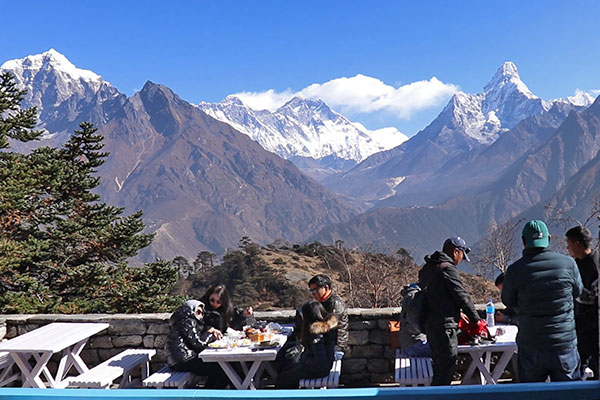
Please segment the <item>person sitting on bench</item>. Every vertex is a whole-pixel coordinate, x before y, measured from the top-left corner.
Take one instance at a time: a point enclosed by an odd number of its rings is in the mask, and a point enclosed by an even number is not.
[[[317,302],[305,303],[302,309],[302,326],[300,334],[300,344],[282,349],[285,356],[283,362],[282,369],[277,378],[276,387],[290,389],[298,388],[300,379],[320,378],[328,375],[333,365],[337,340],[336,329],[339,322],[335,316],[327,312],[321,303]]]
[[[207,376],[205,388],[224,388],[231,383],[221,368],[217,365],[204,363],[198,356],[210,343],[222,337],[221,331],[213,327],[206,330],[203,319],[205,307],[204,303],[197,300],[188,300],[171,315],[169,322],[169,332],[165,345],[165,351],[169,368],[178,371],[192,372],[197,375]]]

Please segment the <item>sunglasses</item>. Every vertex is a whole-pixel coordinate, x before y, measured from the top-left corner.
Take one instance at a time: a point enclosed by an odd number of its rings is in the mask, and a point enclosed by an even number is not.
[[[319,286],[319,288],[309,289],[309,292],[312,294],[316,294],[320,288]]]

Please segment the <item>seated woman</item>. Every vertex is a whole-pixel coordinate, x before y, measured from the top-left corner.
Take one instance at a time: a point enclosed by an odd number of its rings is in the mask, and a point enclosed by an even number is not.
[[[225,285],[221,285],[211,286],[200,300],[206,304],[206,308],[205,325],[216,328],[223,333],[230,327],[236,330],[242,330],[243,326],[256,323],[253,313],[252,307],[240,308],[234,308]]]
[[[206,388],[224,388],[229,384],[229,380],[218,364],[212,363],[204,363],[197,355],[206,348],[208,344],[223,336],[216,328],[205,329],[203,319],[205,304],[197,300],[188,300],[171,315],[169,322],[169,332],[165,345],[165,351],[169,368],[174,370],[191,372],[197,375],[207,376]]]
[[[294,355],[283,362],[282,369],[277,377],[276,388],[298,388],[300,379],[309,379],[327,376],[333,365],[337,337],[335,329],[338,324],[336,317],[328,313],[319,301],[305,304],[302,308],[302,326],[300,336],[301,345],[287,350],[287,355],[300,351],[299,357]]]

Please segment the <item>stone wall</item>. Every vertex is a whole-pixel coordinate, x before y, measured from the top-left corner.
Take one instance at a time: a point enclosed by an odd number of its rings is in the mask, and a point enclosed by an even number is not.
[[[88,365],[95,365],[128,348],[153,348],[157,350],[157,354],[152,360],[151,370],[155,371],[164,365],[165,359],[163,348],[168,330],[168,321],[170,314],[119,314],[115,315],[101,314],[77,315],[8,315],[0,316],[0,338],[9,339],[52,322],[105,322],[110,324],[109,329],[92,337],[82,352],[82,357]],[[342,366],[341,382],[347,386],[368,386],[394,381],[394,362],[395,350],[389,346],[388,321],[398,319],[400,308],[387,308],[383,309],[349,309],[349,339],[350,351],[345,355]],[[292,310],[271,312],[255,312],[256,319],[283,323],[292,323],[294,314]]]

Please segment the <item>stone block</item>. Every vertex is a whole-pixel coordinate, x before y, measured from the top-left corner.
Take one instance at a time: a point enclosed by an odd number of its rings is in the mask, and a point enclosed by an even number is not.
[[[154,348],[154,342],[155,338],[154,335],[147,335],[143,337],[143,344],[144,348]]]
[[[6,337],[8,339],[16,337],[18,334],[17,327],[13,325],[11,326],[9,326],[7,330]]]
[[[93,349],[84,349],[81,353],[81,357],[84,361],[90,368],[93,366],[100,364],[100,358],[98,354],[98,351]]]
[[[89,343],[89,347],[92,348],[112,348],[113,346],[112,341],[110,336],[106,335],[101,335],[103,336],[95,336],[90,339]]]
[[[376,373],[380,374],[391,373],[393,369],[389,359],[377,358],[379,359],[370,359],[367,365],[367,370],[372,373]]]
[[[165,345],[167,339],[167,335],[156,335],[154,340],[153,347],[154,348],[159,349],[163,349]]]
[[[384,349],[384,353],[383,357],[389,359],[395,359],[396,353],[396,349],[389,346],[385,346]]]
[[[118,321],[118,323],[112,320],[109,330],[109,334],[113,336],[141,335],[146,334],[147,328],[146,323],[141,321],[135,320],[133,321]]]
[[[23,334],[34,330],[40,327],[40,325],[36,324],[26,324],[22,325],[18,325],[17,329],[18,335],[22,335]]]
[[[383,345],[369,344],[371,345],[357,346],[352,347],[352,356],[355,358],[365,358],[369,359],[376,358],[381,358],[383,355]]]
[[[372,329],[376,326],[377,322],[372,320],[367,320],[369,321],[350,321],[349,324],[349,329],[350,331],[357,330],[368,330]]]
[[[141,335],[129,335],[127,336],[121,336],[113,337],[112,342],[114,347],[119,348],[125,348],[136,347],[142,345],[143,340]]]
[[[124,350],[123,349],[113,348],[109,349],[98,349],[98,355],[100,359],[101,362],[108,360],[108,359],[117,354]]]
[[[385,330],[389,330],[388,324],[390,320],[388,319],[381,319],[377,320],[378,329]]]
[[[348,344],[351,345],[364,345],[368,344],[369,340],[369,331],[363,330],[359,330],[355,331],[349,331],[349,337]]]
[[[360,359],[347,359],[349,360],[344,359],[342,363],[342,375],[349,374],[355,374],[366,371],[368,360],[364,358]]]
[[[7,328],[6,324],[2,323],[4,324],[0,324],[0,340],[4,339],[7,333]]]
[[[379,330],[381,329],[374,329],[376,330],[371,330],[369,333],[369,342],[377,344],[388,345],[389,343],[389,331]]]
[[[148,328],[146,333],[155,335],[160,334],[165,334],[165,335],[169,333],[169,328],[168,323],[149,323]]]

